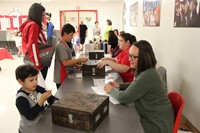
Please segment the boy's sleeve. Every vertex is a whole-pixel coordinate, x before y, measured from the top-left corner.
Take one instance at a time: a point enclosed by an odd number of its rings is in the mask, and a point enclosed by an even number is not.
[[[52,105],[55,101],[59,100],[59,99],[52,95],[52,96],[49,97],[48,100],[47,100],[50,105]]]
[[[63,46],[62,48],[62,45],[58,45],[56,48],[56,51],[58,55],[58,57],[60,61],[65,60],[69,58],[66,50]]]
[[[20,113],[21,114],[26,118],[26,119],[31,120],[35,119],[38,115],[38,114],[44,110],[44,107],[43,106],[41,107],[37,104],[33,107],[31,109],[29,101],[25,98],[23,97],[18,97],[16,100],[16,106]]]

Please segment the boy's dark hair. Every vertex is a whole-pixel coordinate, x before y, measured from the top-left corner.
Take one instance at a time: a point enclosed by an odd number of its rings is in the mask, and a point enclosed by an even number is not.
[[[37,69],[30,65],[20,65],[20,67],[19,65],[15,71],[16,79],[18,80],[19,79],[23,81],[24,82],[26,78],[31,77],[38,75],[39,71]]]
[[[155,57],[155,55],[153,51],[152,47],[149,42],[145,41],[146,40],[142,40],[140,41],[139,41],[133,44],[135,46],[139,49],[138,62],[138,67],[136,71],[136,75],[138,75],[142,72],[149,68],[155,68],[157,61]]]
[[[131,33],[125,33],[118,35],[121,36],[125,41],[129,41],[131,45],[137,41],[136,37],[135,36],[130,34]]]
[[[34,3],[34,5],[33,3],[29,9],[28,16],[28,20],[31,20],[37,23],[40,27],[42,30],[42,20],[43,14],[42,14],[45,10],[45,8],[39,3]]]
[[[67,23],[68,24],[65,24],[62,28],[61,36],[63,36],[66,31],[67,34],[74,33],[75,33],[75,29],[71,24]]]

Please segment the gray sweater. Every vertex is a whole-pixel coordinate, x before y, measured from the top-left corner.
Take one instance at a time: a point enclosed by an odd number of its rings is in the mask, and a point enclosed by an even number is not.
[[[109,94],[116,99],[121,103],[130,103],[134,102],[135,106],[136,109],[140,117],[141,123],[144,129],[145,133],[172,133],[174,122],[174,115],[172,106],[168,98],[166,89],[163,81],[155,68],[151,68],[146,70],[140,74],[135,78],[134,82],[125,84],[120,84],[120,89],[125,90],[123,91],[118,91],[117,89],[113,88],[110,90]]]
[[[41,112],[32,120],[28,120],[25,116],[20,113],[20,117],[21,117],[19,128],[20,132],[25,133],[29,133],[33,132],[33,129],[34,127],[37,123],[41,117],[43,112]],[[29,101],[30,107],[34,107],[37,103],[36,101],[32,100],[29,96],[22,92],[20,92],[17,94],[17,98],[19,97],[23,97],[27,99]]]

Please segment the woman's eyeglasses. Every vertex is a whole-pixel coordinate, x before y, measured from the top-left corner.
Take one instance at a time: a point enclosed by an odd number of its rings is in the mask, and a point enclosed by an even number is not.
[[[137,56],[136,56],[133,54],[130,55],[128,52],[128,56],[132,59],[130,60],[135,60],[135,59],[139,57]]]

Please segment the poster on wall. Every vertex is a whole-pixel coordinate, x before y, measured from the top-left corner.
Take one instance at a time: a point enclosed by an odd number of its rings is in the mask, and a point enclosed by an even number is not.
[[[126,22],[126,5],[124,1],[123,6],[122,18],[122,22],[123,30],[125,30]]]
[[[130,26],[137,26],[138,24],[138,2],[133,3],[130,7],[130,18],[129,16],[130,20]]]
[[[175,0],[175,4],[174,17],[174,27],[200,27],[200,0]]]
[[[150,27],[154,26],[152,27],[160,26],[160,18],[161,4],[161,0],[144,0],[143,3],[143,14],[144,22],[144,26],[152,26]]]

